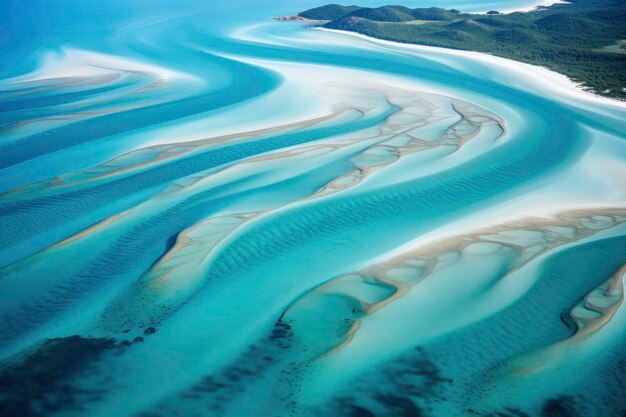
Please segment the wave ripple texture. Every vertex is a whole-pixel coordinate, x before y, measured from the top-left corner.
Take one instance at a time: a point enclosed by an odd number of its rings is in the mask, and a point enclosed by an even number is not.
[[[57,10],[40,0],[11,2],[5,8],[36,23],[5,23],[17,36],[0,45],[4,62],[14,62],[0,71],[0,416],[183,417],[449,417],[453,416],[550,417],[623,417],[626,412],[626,305],[626,107],[558,84],[556,76],[506,60],[433,48],[403,46],[307,28],[307,23],[268,20],[311,6],[278,0],[262,6],[250,0],[235,4],[190,1],[60,2]],[[509,4],[492,0],[493,8]]]

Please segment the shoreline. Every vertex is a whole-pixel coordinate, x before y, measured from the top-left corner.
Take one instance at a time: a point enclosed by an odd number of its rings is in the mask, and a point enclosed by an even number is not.
[[[536,11],[542,8],[546,8],[556,4],[570,4],[570,2],[566,0],[539,0],[529,5],[521,7],[500,10],[494,9],[488,9],[477,11],[462,11],[462,13],[480,15],[487,15],[489,11],[495,10],[501,14],[526,13]],[[325,23],[330,21],[326,20],[317,20],[305,18],[296,13],[292,15],[276,16],[271,17],[272,20],[284,22]]]
[[[500,10],[496,9],[489,9],[498,11],[502,14],[522,13],[526,13],[538,10],[542,8],[546,8],[556,4],[568,4],[571,2],[564,0],[540,0],[526,6],[512,8]],[[465,12],[463,13],[478,14],[487,14],[488,10],[481,11]]]
[[[318,27],[311,27],[311,29],[360,38],[377,44],[410,50],[415,50],[423,52],[436,52],[468,58],[485,63],[506,68],[539,82],[549,89],[559,94],[600,104],[626,109],[626,101],[606,97],[584,89],[581,84],[574,81],[567,76],[547,68],[481,52],[461,50],[450,48],[438,47],[392,41],[376,38],[356,32]]]

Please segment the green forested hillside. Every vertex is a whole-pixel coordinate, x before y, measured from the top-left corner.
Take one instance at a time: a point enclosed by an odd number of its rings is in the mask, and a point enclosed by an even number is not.
[[[344,17],[351,12],[363,8],[356,6],[343,6],[335,4],[331,4],[324,6],[313,9],[308,10],[304,12],[299,13],[299,15],[307,19],[314,20],[335,20]]]
[[[353,31],[388,40],[484,52],[546,67],[565,74],[600,94],[626,100],[626,51],[621,47],[626,39],[626,0],[574,0],[568,4],[558,4],[534,12],[505,14],[464,14],[457,11],[438,8],[412,9],[400,6],[386,6],[378,8],[345,7],[336,5],[330,5],[300,13],[302,17],[319,20],[330,20],[324,26],[329,28]]]

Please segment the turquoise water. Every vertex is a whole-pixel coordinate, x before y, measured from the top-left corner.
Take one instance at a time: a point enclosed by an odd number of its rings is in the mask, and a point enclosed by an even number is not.
[[[622,305],[626,254],[626,106],[569,91],[527,69],[434,49],[411,49],[308,28],[308,24],[272,21],[269,17],[291,14],[320,3],[161,1],[48,2],[4,3],[0,48],[5,65],[0,68],[0,382],[0,416],[86,415],[93,416],[622,416],[626,409],[622,391],[626,313]],[[447,1],[436,5],[471,11],[524,7],[519,1]]]

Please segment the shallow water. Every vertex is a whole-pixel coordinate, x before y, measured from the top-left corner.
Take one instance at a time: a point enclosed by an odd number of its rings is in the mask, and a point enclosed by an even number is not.
[[[622,305],[626,239],[626,106],[588,99],[506,66],[441,50],[384,45],[350,36],[308,29],[307,24],[269,20],[320,4],[281,1],[240,3],[111,1],[89,4],[76,0],[54,5],[38,0],[26,3],[11,0],[4,7],[0,53],[11,65],[0,67],[0,361],[0,415],[180,416],[622,416],[626,409],[622,393],[626,313]],[[474,11],[525,6],[515,2],[447,1],[436,5]]]

